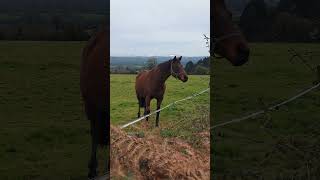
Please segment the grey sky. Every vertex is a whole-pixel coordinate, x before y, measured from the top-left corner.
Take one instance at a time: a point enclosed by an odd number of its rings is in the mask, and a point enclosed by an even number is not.
[[[157,55],[165,56],[175,54],[185,56],[208,56],[208,50],[203,38],[203,34],[209,35],[210,29],[210,0],[111,0],[110,17],[111,15],[111,56],[153,56]]]

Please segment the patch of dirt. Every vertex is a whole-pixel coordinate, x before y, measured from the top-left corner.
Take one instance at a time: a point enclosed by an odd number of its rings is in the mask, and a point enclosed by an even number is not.
[[[126,133],[118,128],[111,126],[111,175],[112,179],[118,179],[115,177],[126,177],[131,176],[135,179],[181,179],[199,179],[203,180],[210,179],[210,161],[209,154],[204,153],[196,150],[189,145],[178,138],[170,139],[158,137],[139,138],[127,135]],[[205,151],[209,152],[209,149]]]

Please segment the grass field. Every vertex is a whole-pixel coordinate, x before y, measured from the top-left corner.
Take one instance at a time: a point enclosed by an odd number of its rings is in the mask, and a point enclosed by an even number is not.
[[[82,105],[79,88],[79,78],[80,56],[84,42],[16,42],[0,41],[0,50],[0,179],[85,179],[87,175],[87,166],[90,150],[90,140],[89,123],[86,119]],[[112,101],[112,122],[120,125],[135,117],[137,109],[133,84],[134,76],[120,75],[112,75],[111,85],[112,91],[118,94],[112,93],[112,100],[120,96],[117,101]],[[173,100],[179,99],[207,87],[210,77],[193,76],[187,84],[171,79],[169,80],[164,105]],[[191,105],[186,103],[183,107],[179,106],[161,114],[160,122],[163,124],[167,122],[169,117],[172,121],[179,112]],[[208,107],[209,99],[207,94],[194,100],[206,102]],[[100,150],[100,156],[106,152]],[[102,166],[99,171],[104,171]]]
[[[0,48],[0,179],[85,179],[87,174],[87,165],[90,141],[89,124],[84,115],[79,89],[79,66],[81,50],[84,42],[5,42],[1,41]],[[241,175],[246,179],[254,179],[261,174],[271,180],[273,174],[285,177],[294,174],[298,177],[305,177],[307,169],[313,175],[320,171],[319,164],[320,151],[319,122],[320,98],[317,90],[267,116],[215,129],[212,140],[214,164],[214,171],[217,176],[225,174],[234,175]],[[319,62],[320,54],[319,50],[320,46],[316,44],[252,44],[252,54],[249,64],[242,67],[232,67],[228,62],[221,60],[212,63],[213,69],[213,82],[211,109],[214,118],[213,125],[243,115],[261,108],[257,100],[260,96],[266,104],[278,102],[295,94],[305,88],[311,86],[316,76],[296,60],[292,65],[289,61],[287,47],[293,47],[300,51],[313,51],[313,59],[309,61],[315,66]],[[134,75],[111,75],[111,122],[116,125],[121,125],[136,117],[137,109],[137,103],[134,90]],[[209,103],[208,94],[161,112],[160,118],[160,126],[165,127],[175,123],[179,119],[194,119]],[[190,81],[183,83],[172,78],[167,82],[167,90],[163,105],[190,95],[203,89],[207,88],[209,78],[201,76],[190,76]],[[173,132],[169,130],[163,134],[171,136]],[[155,120],[154,116],[148,121],[154,125]]]
[[[121,75],[111,74],[111,101],[111,123],[117,125],[122,125],[131,121],[137,118],[138,107],[138,103],[135,92],[135,79],[136,75]],[[160,113],[160,124],[161,128],[170,126],[180,121],[180,123],[192,123],[194,119],[198,119],[204,115],[202,114],[209,115],[209,93],[205,93],[199,96],[198,96],[191,100],[185,101],[165,110]],[[209,76],[189,75],[189,80],[185,83],[172,77],[169,78],[166,83],[166,90],[162,106],[163,107],[175,101],[179,100],[208,88],[209,84]],[[178,135],[177,130],[168,129],[163,131],[164,135],[174,136]],[[154,98],[151,102],[151,111],[156,111],[156,101]],[[153,128],[155,125],[155,115],[148,119],[150,124]],[[141,114],[145,111],[141,107]],[[136,124],[144,123],[144,120]],[[179,132],[180,134],[184,132]]]
[[[293,178],[308,179],[308,177],[320,177],[319,159],[320,155],[319,147],[320,137],[319,131],[320,127],[320,94],[318,89],[281,108],[277,111],[256,118],[214,129],[211,143],[213,150],[213,172],[218,179],[224,177],[246,179],[277,179]],[[267,105],[278,103],[311,86],[317,78],[316,74],[312,72],[297,60],[289,63],[290,55],[287,50],[291,47],[302,53],[312,52],[312,58],[305,57],[310,64],[314,67],[320,63],[320,44],[272,44],[266,43],[264,44],[251,44],[251,56],[248,64],[240,67],[233,67],[225,60],[216,60],[212,65],[212,77],[213,87],[211,93],[211,99],[212,124],[217,124],[263,109]],[[261,98],[263,103],[258,103]]]
[[[89,155],[90,144],[89,123],[86,119],[82,106],[82,101],[80,97],[79,84],[79,68],[81,51],[84,44],[83,42],[2,42],[0,44],[0,160],[0,179],[85,179],[87,175],[87,166]]]

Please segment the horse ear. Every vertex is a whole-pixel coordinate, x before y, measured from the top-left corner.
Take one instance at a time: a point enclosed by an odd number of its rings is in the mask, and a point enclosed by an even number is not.
[[[178,60],[181,61],[182,57],[181,55]]]
[[[173,60],[176,60],[176,56],[174,56]]]

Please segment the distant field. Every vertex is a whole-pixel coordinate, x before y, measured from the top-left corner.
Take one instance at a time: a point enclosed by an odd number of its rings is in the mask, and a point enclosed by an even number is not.
[[[129,122],[133,119],[137,118],[138,104],[135,92],[135,79],[136,75],[121,75],[111,74],[111,120],[112,124],[119,125]],[[209,76],[191,75],[186,83],[181,82],[181,81],[171,77],[166,82],[167,87],[163,102],[162,103],[162,107],[166,106],[174,101],[179,100],[205,89],[208,88],[209,82]],[[179,120],[184,114],[187,115],[194,111],[196,105],[204,105],[208,107],[209,103],[209,97],[208,92],[202,95],[197,97],[192,100],[184,102],[170,109],[165,110],[160,113],[160,124],[168,124]],[[151,103],[152,107],[152,111],[156,110],[156,100],[154,99]],[[151,116],[151,123],[155,123],[155,116]],[[143,115],[143,108],[140,109]]]
[[[320,128],[320,91],[316,90],[268,115],[214,129],[214,137],[211,141],[213,149],[214,173],[217,177],[242,177],[242,179],[263,179],[289,178],[293,177],[307,179],[307,172],[316,177],[320,177],[320,171],[319,161],[320,153],[319,148],[320,136],[319,132]],[[211,93],[211,109],[213,116],[212,124],[216,124],[230,120],[264,108],[264,106],[257,100],[261,98],[264,104],[268,105],[278,103],[311,86],[317,76],[297,60],[289,63],[290,55],[287,50],[291,47],[302,53],[312,52],[312,58],[304,57],[314,67],[320,64],[320,44],[278,44],[266,43],[264,44],[251,44],[251,56],[249,64],[239,67],[233,67],[225,60],[216,60],[212,65],[212,74],[213,87]]]
[[[0,44],[0,160],[0,179],[32,179],[41,180],[46,179],[50,180],[59,179],[86,179],[87,173],[87,166],[90,148],[90,144],[89,123],[85,117],[80,96],[79,85],[79,67],[81,50],[84,44],[83,42],[2,42]]]

